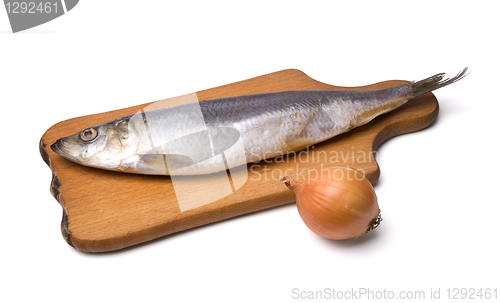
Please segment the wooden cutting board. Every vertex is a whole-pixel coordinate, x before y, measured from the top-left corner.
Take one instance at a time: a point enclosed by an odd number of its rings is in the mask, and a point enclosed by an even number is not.
[[[167,176],[146,176],[107,171],[78,165],[61,157],[49,148],[57,139],[73,134],[91,126],[124,116],[139,113],[157,106],[166,106],[200,100],[241,95],[292,90],[366,90],[387,88],[408,82],[392,80],[361,87],[346,88],[329,85],[316,81],[300,71],[291,69],[277,72],[184,96],[93,115],[75,118],[57,123],[45,132],[40,141],[40,153],[52,171],[51,192],[64,209],[61,227],[63,236],[67,243],[80,251],[91,252],[103,252],[121,249],[180,231],[244,214],[294,202],[294,195],[283,183],[277,180],[277,176],[286,174],[293,178],[304,178],[312,171],[326,165],[345,164],[363,171],[373,184],[379,177],[379,170],[373,152],[382,142],[394,136],[419,130],[428,126],[436,119],[438,112],[438,103],[432,92],[417,98],[396,110],[375,119],[366,125],[289,156],[248,164],[246,171],[239,175],[224,172],[215,176],[200,176],[183,179],[180,183]]]

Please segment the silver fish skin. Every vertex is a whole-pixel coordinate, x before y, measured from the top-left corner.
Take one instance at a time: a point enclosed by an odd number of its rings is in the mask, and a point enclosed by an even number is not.
[[[376,117],[393,110],[414,98],[462,79],[468,73],[466,68],[453,78],[444,80],[444,74],[438,74],[423,80],[380,90],[358,91],[331,91],[327,90],[293,91],[248,95],[208,100],[163,108],[124,117],[91,127],[73,135],[59,139],[50,147],[58,154],[81,165],[122,172],[156,175],[190,175],[209,174],[233,168],[244,164],[301,150],[367,123]]]

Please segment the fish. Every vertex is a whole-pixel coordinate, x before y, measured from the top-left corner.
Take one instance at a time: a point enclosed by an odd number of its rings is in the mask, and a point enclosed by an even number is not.
[[[385,89],[360,91],[304,90],[255,94],[206,100],[140,112],[87,128],[73,135],[61,138],[50,146],[53,151],[64,158],[85,166],[128,173],[152,175],[202,175],[215,173],[258,161],[302,150],[368,123],[376,117],[396,109],[414,98],[456,82],[468,75],[468,68],[464,68],[453,78],[445,78],[444,72],[419,81],[415,81]]]

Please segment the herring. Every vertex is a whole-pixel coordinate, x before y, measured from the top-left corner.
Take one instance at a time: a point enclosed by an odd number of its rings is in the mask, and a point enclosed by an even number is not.
[[[412,82],[381,90],[349,91],[310,90],[257,94],[223,98],[190,103],[148,111],[124,117],[91,127],[73,135],[59,139],[51,147],[54,152],[67,159],[86,166],[129,173],[156,175],[196,175],[213,173],[237,167],[244,164],[301,150],[367,123],[376,117],[393,110],[414,98],[462,79],[468,73],[466,68],[452,78],[444,80],[444,72],[417,82]]]

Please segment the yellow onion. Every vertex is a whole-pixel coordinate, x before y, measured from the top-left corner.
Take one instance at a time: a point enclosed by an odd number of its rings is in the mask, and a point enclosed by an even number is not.
[[[296,194],[296,203],[300,216],[308,228],[317,234],[325,238],[338,240],[359,237],[380,224],[381,220],[377,197],[371,184],[365,177],[363,173],[347,167],[337,166],[333,166],[324,168],[313,173],[305,180],[293,180],[287,176],[279,178]]]

